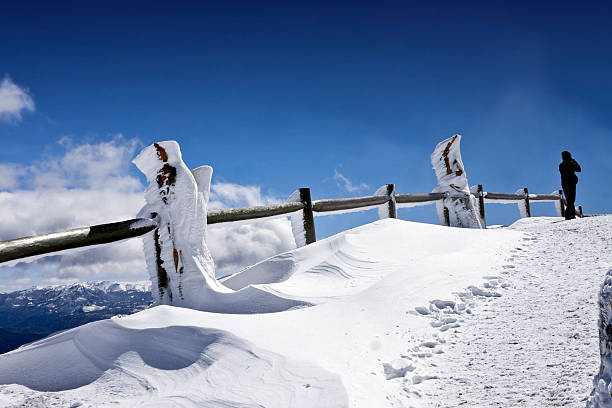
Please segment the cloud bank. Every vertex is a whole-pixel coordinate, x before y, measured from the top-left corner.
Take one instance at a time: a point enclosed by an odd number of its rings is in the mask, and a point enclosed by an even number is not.
[[[35,105],[33,100],[26,90],[17,86],[7,75],[0,83],[0,121],[20,120],[23,112],[26,111],[33,112],[35,109]]]
[[[144,204],[143,192],[145,187],[131,160],[143,145],[140,141],[118,135],[105,142],[75,144],[70,138],[63,138],[58,142],[63,151],[60,155],[26,165],[11,163],[0,163],[0,216],[3,221],[0,225],[0,240],[8,239],[133,218]],[[0,276],[0,291],[7,291],[35,285],[62,284],[76,281],[109,279],[129,281],[147,279],[141,239],[132,239],[108,245],[39,258],[32,262],[3,267]],[[233,223],[210,225],[207,239],[219,276],[234,272],[268,257],[295,247],[288,219],[275,219],[249,223]],[[264,194],[259,186],[247,186],[225,182],[213,183],[211,190],[210,208],[262,205],[281,201],[277,198]]]

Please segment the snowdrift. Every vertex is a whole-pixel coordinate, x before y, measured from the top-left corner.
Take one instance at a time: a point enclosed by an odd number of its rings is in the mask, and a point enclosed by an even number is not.
[[[0,387],[0,402],[42,404],[52,400],[60,406],[101,406],[260,407],[365,407],[404,406],[398,397],[400,383],[388,380],[410,374],[414,369],[407,351],[434,349],[436,344],[444,341],[440,336],[442,329],[426,317],[433,315],[450,316],[461,311],[469,313],[470,299],[475,296],[497,296],[489,283],[524,234],[519,231],[462,229],[387,219],[353,229],[304,247],[268,259],[224,280],[223,284],[234,290],[231,301],[212,304],[207,312],[168,306],[160,306],[128,316],[92,323],[60,333],[0,356],[0,384],[13,384]],[[458,327],[457,321],[441,319],[452,327]],[[425,380],[414,373],[414,383]]]

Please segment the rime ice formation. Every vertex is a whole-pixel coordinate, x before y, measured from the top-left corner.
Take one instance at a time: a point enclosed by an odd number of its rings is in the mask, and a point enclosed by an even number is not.
[[[290,215],[290,220],[292,231],[296,245],[298,248],[302,247],[306,245],[306,232],[304,226],[304,211],[299,211],[294,213]],[[287,202],[301,202],[301,195],[299,189],[294,192],[288,197]]]
[[[310,305],[310,303],[280,296],[264,287],[250,286],[237,291],[227,288],[215,278],[213,260],[206,244],[207,209],[212,171],[210,166],[201,166],[191,172],[183,162],[179,146],[175,141],[166,141],[153,144],[145,149],[132,161],[146,176],[150,184],[145,191],[146,206],[140,211],[139,216],[156,218],[159,228],[144,236],[145,259],[152,283],[152,293],[156,304],[171,305],[212,312],[221,312],[239,314],[275,312]]]
[[[148,146],[132,161],[143,172],[150,183],[145,192],[146,204],[138,216],[155,218],[159,224],[159,228],[144,237],[145,256],[148,270],[153,284],[152,291],[154,298],[158,304],[168,304],[186,307],[195,307],[194,300],[203,296],[207,291],[228,292],[214,277],[214,263],[205,242],[206,220],[206,210],[212,172],[212,168],[205,166],[196,169],[193,175],[183,162],[179,146],[175,141],[165,141]]]
[[[599,373],[593,378],[593,390],[587,403],[587,408],[603,408],[612,406],[612,268],[607,273],[599,294],[599,299],[600,315],[598,323],[600,336],[599,343],[601,359]]]
[[[448,209],[448,213],[449,221],[451,226],[467,228],[482,228],[476,209],[473,195],[471,196],[466,173],[461,157],[460,150],[461,135],[457,134],[437,144],[431,156],[431,162],[438,181],[438,186],[432,191],[447,193],[447,197],[441,203],[437,205],[438,214],[441,224],[445,224],[444,206]]]
[[[528,210],[527,203],[525,200],[521,200],[516,204],[518,204],[519,214],[520,218],[525,218],[529,216],[528,214]],[[526,194],[523,188],[516,190],[515,194],[520,195]]]
[[[390,205],[394,208],[396,208],[396,200],[395,196],[394,185],[391,185],[393,189],[389,189],[389,185],[385,184],[379,188],[375,191],[374,195],[379,196],[388,196],[391,202],[391,204],[388,203],[378,206],[378,215],[379,219],[394,218],[395,214],[391,214]]]

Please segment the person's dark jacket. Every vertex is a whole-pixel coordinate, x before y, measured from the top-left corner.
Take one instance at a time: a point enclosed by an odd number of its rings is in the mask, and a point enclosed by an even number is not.
[[[578,178],[574,172],[581,172],[581,168],[574,158],[570,158],[562,161],[559,166],[559,170],[561,174],[561,179],[562,185],[574,185],[578,182]]]

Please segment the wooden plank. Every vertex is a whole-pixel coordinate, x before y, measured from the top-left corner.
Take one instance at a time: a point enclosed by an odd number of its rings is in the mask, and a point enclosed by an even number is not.
[[[440,200],[445,198],[445,193],[428,193],[424,194],[396,194],[396,204],[410,203],[427,202],[432,202]]]
[[[559,195],[553,194],[529,194],[529,200],[532,201],[558,201],[559,199]]]
[[[207,216],[207,223],[212,224],[262,218],[287,214],[304,209],[305,205],[300,202],[285,202],[287,203],[282,203],[264,206],[230,208],[227,209],[213,210],[208,211]]]
[[[389,196],[365,196],[363,197],[358,197],[342,199],[323,199],[314,201],[312,205],[314,212],[326,212],[360,208],[384,204],[389,201]]]
[[[520,194],[511,194],[503,193],[489,192],[485,192],[483,197],[487,200],[509,200],[520,201],[524,200],[524,195]]]
[[[73,229],[41,235],[21,238],[0,242],[0,263],[64,250],[109,243],[142,235],[155,229],[158,225],[151,219],[132,219],[125,221]]]

